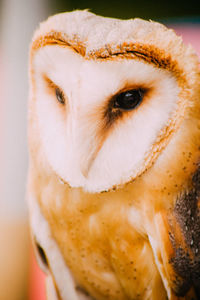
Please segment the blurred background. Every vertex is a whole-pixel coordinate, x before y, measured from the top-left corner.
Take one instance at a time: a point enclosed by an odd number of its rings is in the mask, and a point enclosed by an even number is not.
[[[160,0],[125,0],[117,2],[116,0],[87,1],[77,0],[0,0],[0,146],[0,252],[0,300],[41,300],[45,299],[44,279],[35,262],[30,244],[27,216],[26,193],[26,181],[28,160],[26,131],[27,125],[28,72],[28,54],[29,46],[34,29],[38,26],[39,22],[44,20],[50,15],[60,12],[89,8],[94,13],[117,18],[131,18],[138,17],[160,21],[175,29],[179,35],[183,36],[184,41],[193,45],[200,56],[200,0],[194,0],[170,0],[166,1]]]

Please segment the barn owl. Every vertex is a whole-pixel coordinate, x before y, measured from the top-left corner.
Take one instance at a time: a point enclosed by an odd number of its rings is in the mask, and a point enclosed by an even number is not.
[[[30,53],[29,145],[30,158],[28,182],[28,198],[30,210],[30,221],[33,241],[39,263],[46,274],[47,298],[67,300],[128,300],[200,299],[200,89],[199,82],[200,78],[198,58],[190,46],[184,46],[181,39],[173,31],[158,23],[139,19],[121,20],[97,16],[87,11],[74,11],[53,16],[40,25],[33,38]]]

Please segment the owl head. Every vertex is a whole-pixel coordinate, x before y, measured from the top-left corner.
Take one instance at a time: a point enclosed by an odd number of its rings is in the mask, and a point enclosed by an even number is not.
[[[133,180],[151,167],[173,139],[185,116],[197,100],[198,81],[197,70],[198,64],[192,48],[183,46],[181,38],[176,36],[173,31],[158,23],[135,19],[126,21],[96,16],[88,11],[75,11],[54,16],[40,25],[34,36],[31,48],[30,69],[31,88],[30,103],[30,123],[37,127],[36,143],[49,166],[63,181],[74,187],[80,187],[91,192],[101,192],[126,183]]]

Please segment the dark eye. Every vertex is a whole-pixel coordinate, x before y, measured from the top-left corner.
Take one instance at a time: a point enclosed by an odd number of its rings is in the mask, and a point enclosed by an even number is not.
[[[48,268],[48,261],[45,253],[43,249],[37,241],[36,243],[36,248],[39,256],[42,263],[45,268]]]
[[[57,99],[61,104],[65,104],[65,100],[63,92],[57,87],[55,90],[56,97]]]
[[[143,98],[145,92],[140,89],[134,89],[122,93],[116,96],[115,100],[114,101],[114,108],[118,108],[122,110],[128,111],[133,109],[137,107],[141,102]]]

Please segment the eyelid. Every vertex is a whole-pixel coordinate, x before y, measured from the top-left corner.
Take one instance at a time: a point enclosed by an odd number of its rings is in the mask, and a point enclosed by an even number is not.
[[[112,96],[115,97],[120,94],[130,91],[135,90],[140,90],[144,95],[148,93],[152,88],[151,87],[147,87],[143,85],[127,85],[121,89],[114,95]]]
[[[125,82],[127,83],[123,84],[123,87],[118,90],[116,94],[120,94],[128,91],[135,90],[143,90],[144,92],[148,92],[149,90],[153,88],[153,85],[151,88],[149,84],[148,85],[144,83],[136,84],[135,84],[132,82]]]
[[[45,74],[43,74],[44,82],[45,80],[48,89],[55,91],[57,89],[59,90],[62,95],[64,99],[65,101],[66,99],[66,98],[65,94],[62,89],[63,88],[61,88],[57,85]]]
[[[45,74],[43,74],[43,78],[46,86],[47,91],[49,94],[57,97],[57,92],[62,96],[62,101],[59,101],[58,98],[57,99],[59,103],[63,106],[65,103],[66,105],[67,97],[65,95],[64,91]]]
[[[53,89],[60,88],[45,74],[43,74],[44,81],[45,81],[48,87]]]

